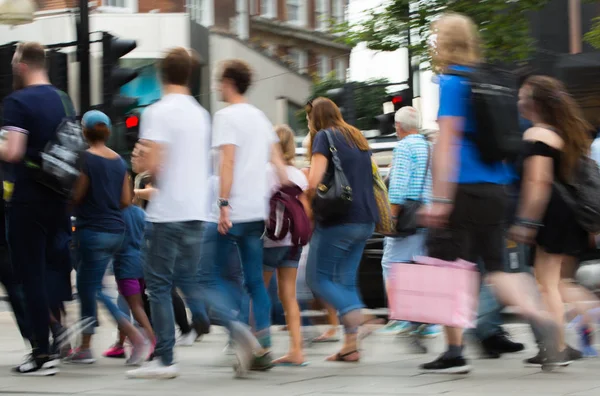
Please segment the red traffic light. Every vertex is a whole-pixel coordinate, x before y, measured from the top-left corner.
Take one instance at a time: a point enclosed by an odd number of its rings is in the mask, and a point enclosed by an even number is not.
[[[395,105],[401,104],[403,101],[403,97],[401,96],[394,96],[392,99],[392,103]]]
[[[125,120],[125,124],[128,129],[134,128],[139,126],[139,117],[136,115],[130,115],[132,116],[128,116]]]

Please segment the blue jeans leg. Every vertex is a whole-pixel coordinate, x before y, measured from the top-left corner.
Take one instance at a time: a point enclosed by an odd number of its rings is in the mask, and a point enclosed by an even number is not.
[[[270,300],[267,289],[264,283],[263,272],[263,243],[262,236],[264,232],[264,221],[236,224],[230,229],[230,233],[236,241],[240,256],[244,278],[244,283],[252,302],[256,333],[258,334],[259,341],[264,348],[270,348],[271,344],[270,335],[270,313],[271,311]]]
[[[110,299],[102,293],[102,281],[109,263],[111,259],[118,250],[123,242],[124,234],[108,233],[98,232],[85,229],[78,229],[75,236],[80,262],[77,273],[77,286],[80,300],[81,318],[97,318],[97,300],[100,299],[104,304],[118,323],[126,318],[124,315]],[[91,326],[83,332],[86,334],[93,334],[96,326]]]
[[[216,223],[205,223],[202,235],[202,246],[200,258],[200,277],[199,281],[204,294],[204,299],[212,322],[221,324],[234,333],[236,329],[232,325],[240,320],[240,291],[239,281],[231,282],[232,273],[235,273],[235,260],[232,260],[232,252],[238,251],[238,245],[245,230],[241,224],[235,224],[227,235],[221,235],[218,231]],[[245,276],[248,271],[244,271],[244,282],[248,288],[249,279]],[[255,314],[258,310],[255,299],[253,299]],[[262,274],[262,261],[256,265],[258,265]],[[268,309],[262,314],[268,317],[269,313]],[[240,260],[244,259],[244,255],[240,254]],[[247,256],[250,249],[244,250]],[[262,260],[262,255],[257,259]],[[260,242],[261,233],[258,237]],[[262,283],[265,293],[266,289]],[[247,265],[249,269],[252,265]],[[262,251],[262,245],[259,250]]]
[[[240,254],[238,249],[231,249],[230,256],[226,264],[227,268],[226,275],[226,280],[229,284],[229,287],[233,294],[234,301],[237,303],[239,319],[242,323],[249,325],[250,323],[250,298],[245,287],[244,276],[241,264]]]
[[[173,350],[175,343],[175,337],[174,314],[171,295],[173,287],[177,286],[182,290],[192,314],[197,316],[199,308],[198,302],[200,298],[197,282],[202,223],[198,221],[174,223],[156,223],[152,224],[151,230],[146,232],[145,261],[144,273],[148,292],[154,330],[157,337],[155,356],[160,359],[164,365],[172,365],[174,360]]]
[[[484,340],[492,336],[500,334],[503,332],[502,327],[503,321],[501,316],[501,312],[503,308],[496,299],[491,288],[484,282],[482,282],[479,297],[477,323],[474,332],[475,336],[480,340]],[[483,279],[485,276],[485,268],[479,259],[478,266]]]
[[[344,224],[325,228],[317,226],[311,240],[306,271],[307,281],[314,294],[333,306],[342,318],[353,311],[361,309],[364,305],[358,291],[357,284],[357,272],[367,239],[371,236],[374,230],[374,224]],[[350,327],[345,330],[350,331]]]

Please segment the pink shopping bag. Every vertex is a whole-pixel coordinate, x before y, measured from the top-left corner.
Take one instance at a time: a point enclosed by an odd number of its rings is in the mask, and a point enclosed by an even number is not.
[[[479,273],[475,264],[461,260],[450,262],[427,257],[416,257],[414,263],[393,263],[388,281],[388,299],[390,306],[390,319],[432,324],[437,324],[460,328],[474,328],[477,315],[478,296],[480,285]]]

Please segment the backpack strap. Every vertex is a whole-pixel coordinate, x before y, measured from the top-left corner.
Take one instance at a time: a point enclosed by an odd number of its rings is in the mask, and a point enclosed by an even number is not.
[[[60,98],[63,106],[63,108],[67,117],[71,118],[75,118],[76,116],[76,112],[74,108],[74,106],[69,96],[64,92],[60,90],[56,89],[56,91]]]

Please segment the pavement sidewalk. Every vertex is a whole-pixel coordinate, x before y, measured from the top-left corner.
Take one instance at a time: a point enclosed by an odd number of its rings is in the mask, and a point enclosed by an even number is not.
[[[548,374],[536,369],[524,368],[521,361],[535,353],[533,340],[526,325],[510,325],[509,329],[515,339],[528,343],[529,351],[495,360],[470,360],[475,372],[467,376],[431,375],[418,374],[417,366],[440,353],[444,345],[441,338],[429,342],[430,351],[428,355],[412,354],[405,340],[390,336],[375,334],[363,341],[363,361],[358,364],[329,363],[324,361],[325,357],[335,352],[338,344],[314,345],[306,350],[309,366],[300,368],[276,368],[267,373],[252,374],[248,379],[234,380],[229,357],[222,353],[228,337],[218,328],[194,346],[175,350],[182,376],[174,380],[166,381],[125,379],[124,361],[101,358],[101,352],[114,341],[116,333],[109,318],[104,314],[100,319],[102,324],[93,343],[99,362],[90,366],[62,366],[60,374],[54,377],[17,377],[10,374],[10,367],[21,360],[26,352],[10,313],[4,311],[0,316],[0,384],[0,395],[46,395],[129,396],[163,396],[173,393],[180,396],[221,393],[228,396],[283,396],[318,395],[375,396],[396,395],[497,396],[516,393],[522,396],[544,395],[569,396],[600,396],[600,360],[589,360],[575,363],[568,368]],[[287,345],[287,333],[274,329],[274,355],[285,353]],[[73,304],[70,309],[72,319],[77,309]],[[472,357],[478,357],[472,348],[468,351]]]

